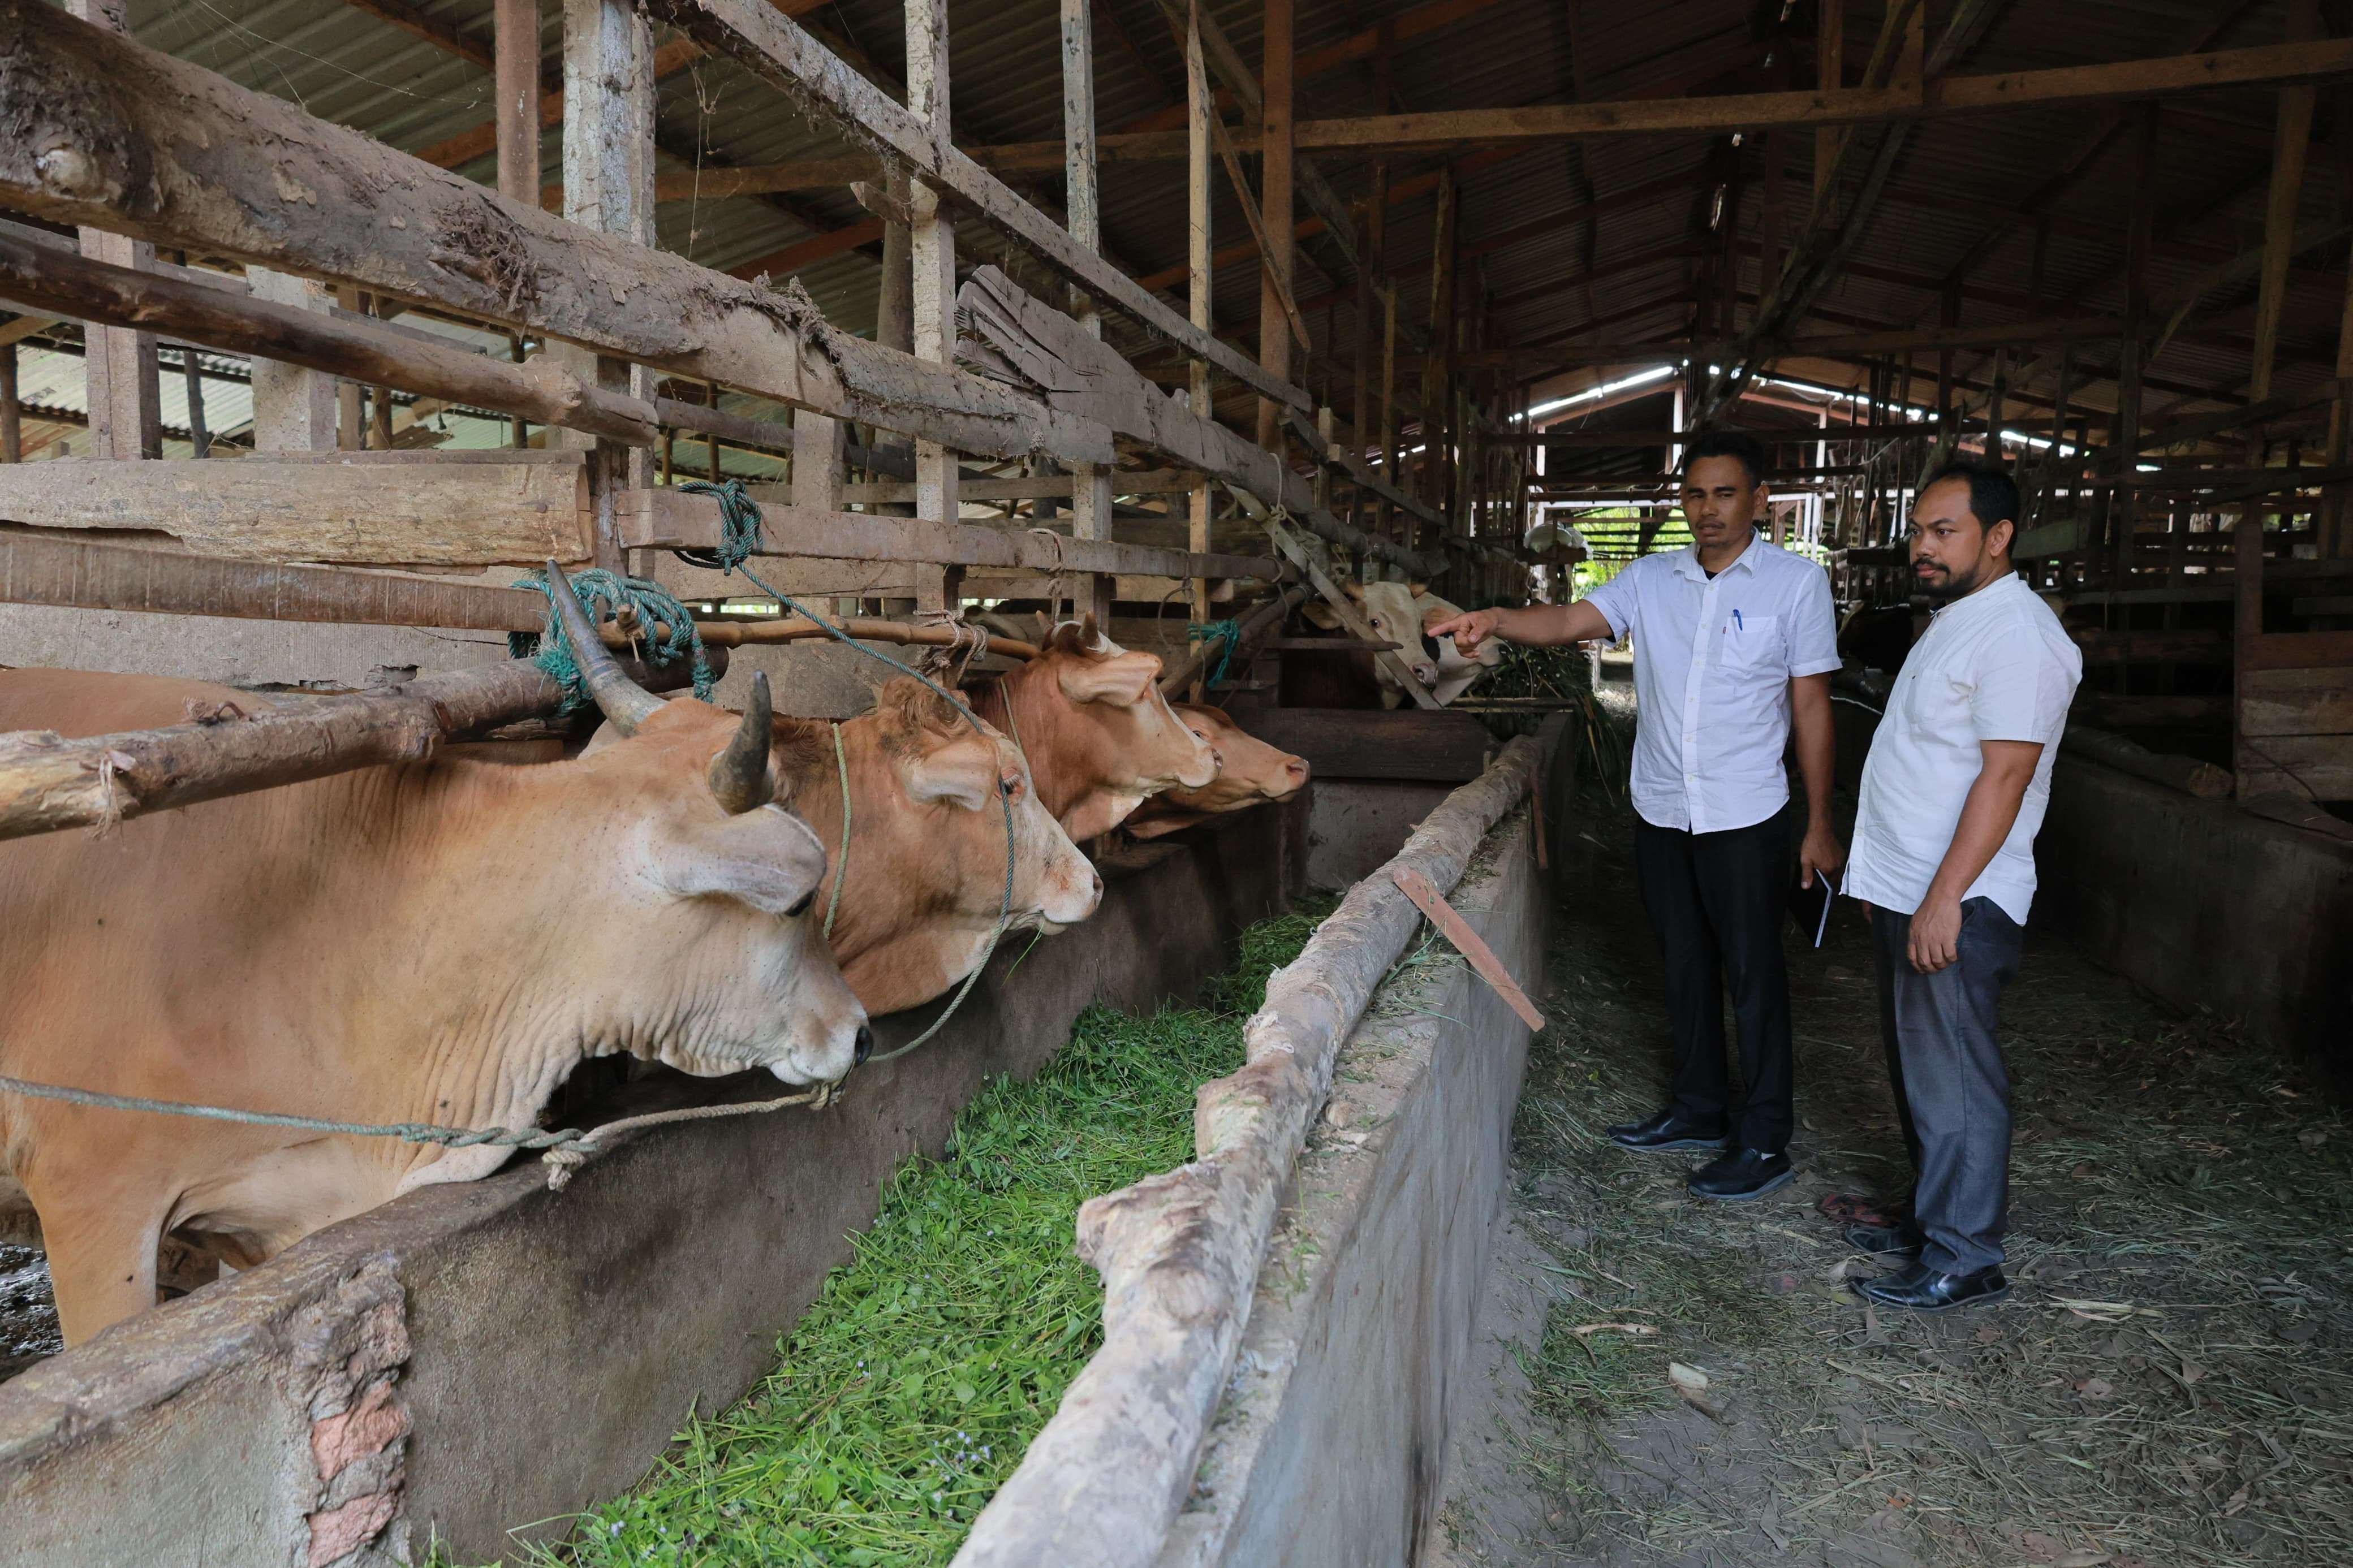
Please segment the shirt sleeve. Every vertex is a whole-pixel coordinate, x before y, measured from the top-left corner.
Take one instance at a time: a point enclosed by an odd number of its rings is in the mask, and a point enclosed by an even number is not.
[[[2062,733],[2077,681],[2076,673],[2061,661],[2031,629],[2021,627],[2012,635],[1989,640],[1987,665],[1979,671],[1971,700],[1972,730],[1978,741],[2031,742],[2047,746],[2055,743]]]
[[[1787,623],[1787,651],[1790,676],[1797,677],[1830,673],[1841,668],[1842,660],[1838,651],[1835,615],[1828,572],[1810,567]]]
[[[1636,627],[1639,597],[1634,581],[1642,563],[1638,560],[1588,593],[1582,601],[1591,605],[1604,615],[1615,637],[1621,639]]]

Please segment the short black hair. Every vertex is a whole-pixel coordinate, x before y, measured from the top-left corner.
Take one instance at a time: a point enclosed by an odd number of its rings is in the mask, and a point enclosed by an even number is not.
[[[1969,510],[1983,529],[1989,531],[1997,522],[2009,521],[2016,532],[2022,506],[2020,487],[2007,469],[1999,464],[1978,458],[1955,458],[1939,467],[1920,486],[1916,494],[1924,494],[1931,486],[1951,479],[1965,481],[1969,491]]]
[[[1704,458],[1730,458],[1741,463],[1753,486],[1765,485],[1769,476],[1769,463],[1765,447],[1757,438],[1745,431],[1727,429],[1705,431],[1684,447],[1681,474],[1687,476],[1693,462]]]

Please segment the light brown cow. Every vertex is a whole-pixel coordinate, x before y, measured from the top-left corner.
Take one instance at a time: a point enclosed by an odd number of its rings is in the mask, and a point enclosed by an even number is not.
[[[844,977],[870,1013],[880,1015],[921,1004],[959,984],[980,960],[1004,900],[1006,842],[1000,782],[1012,802],[1016,860],[1009,929],[1056,931],[1091,915],[1102,901],[1102,879],[1039,800],[1020,750],[991,727],[977,733],[953,707],[913,679],[899,676],[881,688],[875,709],[839,725],[850,785],[850,837],[846,863],[839,858],[842,797],[831,722],[776,717],[774,757],[794,807],[835,855],[813,906],[822,915],[845,875],[829,941]]]
[[[1426,628],[1461,613],[1459,607],[1428,591],[1425,584],[1388,582],[1365,584],[1351,581],[1342,586],[1381,639],[1398,645],[1394,656],[1440,706],[1451,704],[1502,660],[1503,644],[1492,638],[1475,656],[1462,656],[1450,639],[1430,639]],[[1406,689],[1391,671],[1367,656],[1362,663],[1374,673],[1384,708],[1398,708],[1406,700]],[[1311,602],[1303,612],[1312,624],[1327,631],[1341,627],[1339,617],[1328,605]]]
[[[1029,760],[1040,800],[1071,838],[1083,841],[1119,825],[1147,797],[1167,788],[1205,786],[1216,776],[1215,750],[1179,721],[1156,686],[1163,662],[1154,654],[1124,651],[1098,633],[1093,616],[1058,626],[1047,638],[1040,657],[967,693],[976,713],[1012,739]]]
[[[871,1047],[865,1016],[815,932],[824,849],[807,826],[771,802],[765,681],[744,721],[693,700],[662,704],[594,656],[584,657],[602,707],[630,737],[588,758],[527,767],[448,760],[370,769],[136,818],[105,838],[61,833],[0,845],[0,1074],[108,1092],[364,1122],[528,1128],[583,1058],[625,1052],[703,1076],[760,1068],[792,1085],[840,1079]],[[235,1263],[255,1263],[313,1231],[422,1185],[481,1178],[509,1156],[496,1148],[456,1149],[67,1105],[0,1092],[0,1210],[20,1185],[40,1218],[64,1333],[72,1343],[153,1303],[159,1237],[176,1231]],[[191,702],[215,708],[242,694],[193,680],[19,669],[0,674],[0,729],[49,729],[78,736],[185,722]]]
[[[1160,837],[1219,815],[1291,798],[1308,784],[1311,771],[1305,760],[1283,752],[1239,728],[1222,710],[1207,704],[1176,703],[1171,707],[1187,726],[1213,746],[1220,761],[1219,774],[1206,787],[1171,789],[1149,798],[1123,826],[1138,839]]]

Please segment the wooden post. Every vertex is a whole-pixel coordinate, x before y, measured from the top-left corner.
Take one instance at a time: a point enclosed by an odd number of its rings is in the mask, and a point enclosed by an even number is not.
[[[2263,635],[2263,585],[2264,552],[2260,505],[2251,504],[2239,517],[2235,530],[2235,609],[2233,626],[2233,767],[2240,796],[2250,795],[2249,781],[2254,770],[2242,728],[2252,661],[2249,655]]]
[[[563,164],[565,216],[589,228],[654,246],[654,81],[650,24],[628,0],[565,0]],[[650,487],[649,453],[600,438],[594,441],[587,473],[596,563],[616,571],[624,567],[617,520],[626,510],[625,491]],[[599,355],[576,368],[586,381],[649,399],[655,391],[652,374],[622,359]],[[715,468],[717,440],[710,438]]]
[[[2279,328],[2294,242],[2296,214],[2317,89],[2307,85],[2284,88],[2278,92],[2272,166],[2268,190],[2248,398],[2260,402],[2271,395]],[[2307,42],[2318,33],[2317,0],[2291,0],[2285,37],[2288,43]]]
[[[13,342],[0,346],[0,464],[22,462],[21,407],[19,399],[17,345]]]
[[[388,451],[394,447],[393,405],[390,387],[379,384],[372,386],[372,422],[375,449]]]
[[[1213,330],[1212,298],[1211,117],[1215,112],[1201,37],[1200,0],[1189,0],[1185,44],[1187,121],[1188,276],[1188,320],[1204,332]],[[1188,494],[1188,546],[1193,554],[1208,553],[1211,538],[1211,489],[1206,479]],[[1200,418],[1214,418],[1208,363],[1196,357],[1189,362],[1188,408]],[[1191,619],[1197,625],[1210,620],[1209,580],[1191,579]],[[1206,696],[1206,682],[1198,673],[1192,683],[1192,699],[1198,702]]]
[[[790,491],[794,507],[835,513],[842,509],[842,472],[845,450],[845,432],[840,420],[797,408],[793,414],[793,451]]]
[[[355,451],[364,447],[365,388],[363,384],[343,377],[333,383],[336,406],[335,446],[340,450]],[[356,313],[363,310],[364,295],[354,285],[337,286],[332,294],[334,305],[346,312]]]
[[[510,428],[510,446],[516,449],[529,449],[529,423],[519,416],[512,419]],[[520,365],[527,362],[524,337],[519,333],[511,333],[509,337],[510,357],[512,363]],[[670,453],[668,432],[665,434],[664,460],[666,465],[670,462]],[[666,466],[665,475],[670,471]]]
[[[541,19],[538,0],[495,0],[493,11],[496,109],[497,186],[501,195],[533,205],[539,205],[541,186]]]
[[[2157,111],[2153,103],[2141,109],[2135,142],[2134,173],[2126,247],[2126,331],[2120,345],[2116,421],[2117,439],[2108,465],[2114,474],[2130,476],[2138,448],[2142,418],[2145,326],[2149,306],[2147,270],[2153,219]],[[2137,510],[2134,489],[2121,489],[2108,492],[2111,530],[2110,586],[2118,590],[2126,586]]]
[[[1380,441],[1382,451],[1382,478],[1390,492],[1404,493],[1400,475],[1400,445],[1397,416],[1398,346],[1398,300],[1394,280],[1385,279],[1382,293],[1384,317],[1380,395]],[[1384,538],[1394,538],[1411,546],[1414,530],[1412,517],[1397,517],[1395,504],[1387,493],[1379,500],[1376,531]]]
[[[1092,0],[1060,0],[1068,223],[1073,237],[1089,252],[1101,252],[1100,189],[1096,151],[1095,99],[1092,26]],[[1110,466],[1081,461],[1071,464],[1073,479],[1072,522],[1074,538],[1108,541],[1113,536]],[[1092,612],[1107,631],[1112,617],[1116,579],[1106,574],[1087,574],[1074,596],[1074,611],[1082,616]],[[1081,301],[1077,319],[1091,336],[1101,338],[1103,323],[1091,303]],[[952,356],[954,339],[952,316],[946,349]],[[953,274],[948,278],[952,312]]]
[[[155,334],[95,326],[86,328],[84,365],[91,457],[131,460],[161,457],[160,381]],[[111,264],[144,269],[154,261],[154,246],[101,229],[84,227],[79,232],[81,254]],[[81,20],[117,33],[127,33],[127,0],[67,0],[66,11]]]
[[[1819,6],[1819,28],[1817,44],[1818,88],[1827,89],[1843,87],[1843,0],[1822,0]],[[1837,155],[1841,132],[1834,127],[1816,130],[1813,174],[1814,198],[1817,209],[1820,208]]]
[[[193,456],[199,459],[210,458],[210,442],[203,395],[202,375],[198,352],[195,347],[184,345],[182,349],[184,384]]]
[[[1430,349],[1425,360],[1422,400],[1423,468],[1423,499],[1435,509],[1446,510],[1451,392],[1447,377],[1455,327],[1455,186],[1451,165],[1440,170],[1437,190],[1431,275]]]
[[[1290,378],[1291,330],[1282,300],[1292,292],[1293,238],[1293,0],[1265,0],[1261,126],[1262,221],[1266,242],[1262,261],[1259,327],[1260,365],[1279,381]],[[1269,450],[1281,450],[1281,409],[1273,400],[1261,397],[1258,404],[1257,441]]]
[[[1783,218],[1785,207],[1785,166],[1787,156],[1786,132],[1776,131],[1765,134],[1763,153],[1765,163],[1760,232],[1762,258],[1759,275],[1760,300],[1772,294],[1781,270]]]
[[[955,344],[955,230],[936,189],[915,182],[909,192],[913,340],[915,357],[943,365],[952,363]],[[909,0],[905,9],[909,110],[941,146],[950,144],[951,116],[946,0]],[[954,522],[960,513],[957,454],[935,440],[916,441],[916,513],[922,518]]]
[[[251,361],[254,448],[259,452],[313,452],[332,450],[338,447],[337,384],[332,375],[258,356]],[[291,275],[259,268],[248,268],[248,289],[256,300],[325,313],[332,299],[326,287]]]
[[[2325,467],[2335,468],[2344,467],[2353,447],[2353,274],[2349,274],[2342,311],[2335,370],[2337,380],[2337,396],[2331,405]],[[2353,483],[2329,486],[2326,491],[2316,552],[2323,559],[2353,557]]]

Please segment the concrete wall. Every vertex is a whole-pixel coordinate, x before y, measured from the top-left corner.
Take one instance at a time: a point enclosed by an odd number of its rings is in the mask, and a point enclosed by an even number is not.
[[[2307,1052],[2344,1092],[2353,1089],[2353,844],[2247,814],[2230,802],[2208,802],[2063,753],[2054,771],[2051,809],[2036,846],[2040,886],[2033,919],[2066,931],[2096,960],[2179,1006],[2209,1008],[2263,1039]]]
[[[1440,1460],[1469,1365],[1472,1322],[1508,1177],[1508,1141],[1530,1033],[1486,985],[1459,963],[1410,969],[1383,986],[1341,1056],[1333,1099],[1297,1167],[1294,1199],[1278,1226],[1261,1279],[1237,1369],[1192,1498],[1159,1560],[1161,1568],[1386,1568],[1416,1563],[1441,1493]],[[1549,904],[1545,877],[1535,867],[1525,805],[1497,827],[1450,900],[1531,991],[1540,988]]]
[[[1412,830],[1457,786],[1451,783],[1318,779],[1313,786],[1307,829],[1306,885],[1320,891],[1341,891],[1378,868],[1400,849]]]
[[[2039,886],[2030,923],[2066,933],[2099,962],[2176,1005],[2237,1019],[2256,1039],[2307,1052],[2344,1093],[2353,1089],[2353,845],[2248,814],[2231,802],[2204,801],[2063,752],[2053,772],[2051,805],[2035,847]],[[1841,700],[1834,705],[1841,783],[1855,788],[1877,719],[1869,710]]]
[[[550,1193],[535,1163],[473,1184],[425,1190],[305,1240],[271,1263],[132,1320],[0,1387],[0,1565],[378,1564],[438,1532],[465,1562],[513,1553],[509,1527],[564,1516],[634,1483],[689,1414],[729,1404],[770,1367],[773,1348],[875,1213],[881,1181],[909,1152],[939,1149],[957,1110],[990,1074],[1035,1072],[1090,1002],[1144,1009],[1217,970],[1240,927],[1284,905],[1304,877],[1305,809],[1303,802],[1239,815],[1106,863],[1107,900],[1096,918],[1020,955],[1013,942],[944,1034],[914,1056],[858,1074],[837,1108],[652,1130],[582,1169],[565,1193]],[[632,1110],[712,1089],[666,1073],[632,1086]],[[881,1049],[914,1035],[923,1017],[878,1025]],[[729,1079],[744,1099],[775,1090]]]

